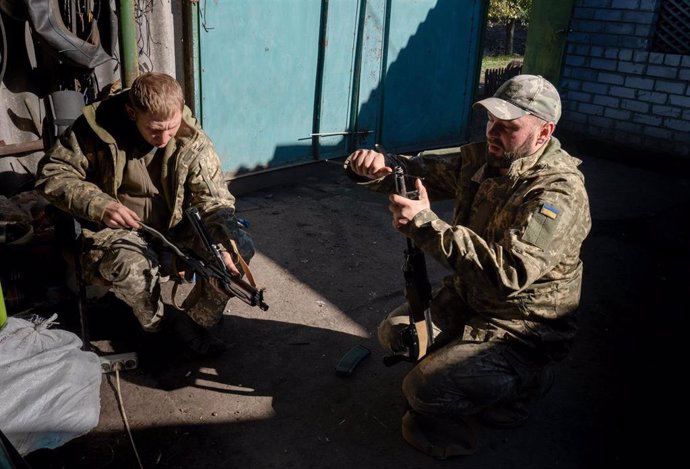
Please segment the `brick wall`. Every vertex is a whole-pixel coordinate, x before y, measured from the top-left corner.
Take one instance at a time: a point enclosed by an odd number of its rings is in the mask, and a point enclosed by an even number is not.
[[[563,72],[559,84],[563,101],[563,117],[558,127],[596,139],[641,149],[687,157],[690,153],[690,56],[656,53],[650,50],[660,0],[576,0],[567,41]]]

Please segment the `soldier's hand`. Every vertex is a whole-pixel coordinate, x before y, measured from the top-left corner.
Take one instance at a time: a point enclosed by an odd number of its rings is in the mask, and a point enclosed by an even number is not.
[[[392,174],[393,170],[385,164],[385,159],[384,155],[373,150],[361,149],[352,153],[348,158],[348,167],[357,175],[371,179],[377,179]]]
[[[232,257],[228,251],[221,251],[221,256],[227,268],[231,275],[240,277],[240,272],[233,260]]]
[[[430,209],[430,204],[427,192],[420,179],[416,179],[415,183],[417,191],[419,192],[419,199],[415,200],[409,199],[396,194],[389,195],[389,209],[393,216],[393,225],[397,230],[410,222],[416,214],[425,209]]]
[[[121,228],[122,229],[139,229],[140,227],[139,223],[140,219],[138,215],[135,212],[118,202],[114,201],[107,205],[104,212],[102,221],[107,227],[115,229]]]
[[[229,252],[225,251],[221,251],[220,254],[223,261],[231,275],[238,277],[240,276],[240,273],[232,259],[232,257]],[[212,277],[208,279],[209,284],[217,291],[226,295],[230,294],[223,287],[221,283],[218,279]]]

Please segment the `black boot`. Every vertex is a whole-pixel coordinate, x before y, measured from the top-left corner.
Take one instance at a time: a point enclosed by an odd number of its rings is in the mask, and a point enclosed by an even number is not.
[[[227,350],[226,344],[221,340],[213,335],[205,328],[199,325],[195,322],[185,313],[173,307],[166,307],[165,316],[163,322],[164,332],[168,334],[171,338],[184,346],[189,352],[198,357],[212,357],[219,356]]]

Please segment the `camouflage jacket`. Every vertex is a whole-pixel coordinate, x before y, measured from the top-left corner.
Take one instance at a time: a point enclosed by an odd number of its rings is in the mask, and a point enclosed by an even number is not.
[[[409,174],[422,176],[431,200],[454,199],[453,217],[450,223],[440,219],[432,210],[423,210],[416,215],[405,231],[422,250],[455,274],[444,278],[444,286],[456,294],[457,305],[449,304],[448,308],[462,315],[473,337],[485,338],[510,336],[539,349],[551,358],[561,359],[568,350],[576,329],[575,314],[579,303],[583,268],[579,255],[581,246],[591,227],[588,198],[582,173],[577,168],[581,162],[564,151],[554,137],[542,152],[513,162],[506,176],[485,177],[486,145],[482,143],[469,144],[455,149],[423,153],[414,157],[396,156],[388,164],[402,164]],[[372,183],[376,190],[393,191],[389,177]]]
[[[103,101],[88,105],[83,109],[83,113],[60,137],[53,147],[48,150],[38,166],[36,186],[52,204],[73,215],[89,221],[101,223],[106,205],[117,199],[118,189],[122,181],[127,156],[125,152],[126,142],[132,138],[132,124],[126,113],[125,104],[128,98],[126,90]],[[192,205],[198,208],[213,238],[219,242],[233,237],[237,225],[234,221],[235,200],[223,178],[220,161],[210,139],[198,125],[189,108],[185,107],[181,127],[177,134],[164,149],[161,175],[164,198],[171,214],[168,227],[173,230],[184,218],[184,210]]]

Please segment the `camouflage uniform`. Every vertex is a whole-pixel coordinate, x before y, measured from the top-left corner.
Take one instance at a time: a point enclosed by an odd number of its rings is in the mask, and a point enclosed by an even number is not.
[[[581,162],[562,150],[558,140],[553,137],[541,151],[513,162],[506,176],[490,177],[486,163],[486,143],[477,143],[440,151],[423,153],[414,157],[387,155],[387,166],[402,165],[408,174],[422,176],[431,200],[454,199],[454,213],[451,223],[444,222],[431,210],[421,210],[403,230],[425,253],[451,271],[435,294],[430,307],[435,329],[435,348],[409,372],[403,383],[403,390],[410,406],[418,412],[436,415],[474,415],[490,407],[514,402],[536,393],[542,383],[545,365],[566,356],[576,330],[575,314],[580,298],[582,263],[579,258],[580,247],[591,226],[588,201],[583,176],[577,168]],[[407,304],[393,311],[379,326],[379,340],[389,353],[401,353],[400,330],[408,321]],[[363,183],[378,191],[394,192],[391,178]]]
[[[164,251],[153,241],[136,232],[104,228],[101,223],[106,206],[117,199],[122,184],[132,139],[139,135],[124,107],[129,97],[126,90],[108,99],[86,106],[82,114],[46,154],[39,166],[36,186],[52,204],[70,214],[97,226],[96,230],[83,230],[86,248],[82,258],[85,281],[109,286],[116,295],[130,306],[145,330],[156,330],[163,315],[163,304],[160,297],[161,274],[159,267]],[[184,209],[194,206],[198,208],[213,240],[231,249],[229,240],[234,239],[242,256],[248,261],[254,253],[251,237],[240,229],[235,218],[234,198],[223,179],[219,158],[209,138],[197,124],[186,106],[182,115],[182,124],[177,134],[155,158],[162,158],[159,171],[161,180],[155,182],[160,191],[155,195],[161,198],[170,216],[160,227],[171,240],[201,253],[205,252],[184,218]],[[188,301],[183,305],[190,316],[202,326],[209,327],[220,319],[228,297],[217,292],[204,281],[198,281],[188,299],[195,298],[195,305]]]

